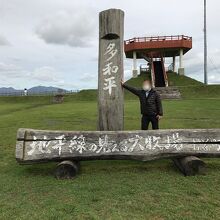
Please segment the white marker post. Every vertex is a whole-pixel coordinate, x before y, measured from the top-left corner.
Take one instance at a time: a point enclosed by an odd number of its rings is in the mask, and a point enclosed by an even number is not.
[[[100,13],[99,18],[99,62],[98,97],[98,130],[115,131],[119,130],[123,130],[123,119],[124,109],[123,105],[124,99],[123,94],[123,90],[121,86],[121,79],[123,79],[123,47],[124,25],[124,11],[117,9],[109,9]]]

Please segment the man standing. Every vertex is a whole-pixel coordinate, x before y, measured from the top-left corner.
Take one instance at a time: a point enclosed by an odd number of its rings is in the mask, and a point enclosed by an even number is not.
[[[159,121],[162,117],[163,116],[163,112],[161,100],[160,96],[156,91],[152,89],[151,81],[149,80],[145,80],[142,85],[142,89],[137,89],[133,87],[126,85],[122,80],[122,85],[123,87],[139,97],[142,117],[141,122],[141,129],[144,130],[148,130],[149,125],[150,121],[152,125],[152,129],[157,130],[155,129],[159,129]]]

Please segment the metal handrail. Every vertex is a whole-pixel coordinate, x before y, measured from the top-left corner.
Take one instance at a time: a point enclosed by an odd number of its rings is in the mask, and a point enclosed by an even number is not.
[[[187,40],[192,41],[192,37],[187,36],[183,35],[175,35],[171,36],[159,36],[145,37],[141,37],[129,39],[124,41],[125,44],[127,44],[139,42],[145,42],[160,41],[164,41],[181,40]]]
[[[40,92],[29,92],[28,91],[27,96],[40,96],[59,95],[59,92],[53,91],[44,91]],[[0,97],[3,96],[25,96],[24,92],[22,91],[16,91],[14,92],[0,92]],[[61,95],[62,93],[62,95],[67,94],[71,94],[80,92],[80,90],[71,90],[69,91],[62,91]]]
[[[174,64],[172,63],[168,66],[167,70],[168,68],[168,71],[173,71]]]

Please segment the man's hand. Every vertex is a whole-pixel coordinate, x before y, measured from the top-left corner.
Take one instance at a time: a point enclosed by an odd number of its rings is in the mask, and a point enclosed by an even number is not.
[[[121,85],[123,86],[125,82],[122,80],[121,81]]]
[[[162,117],[161,115],[157,115],[156,117],[159,121],[160,119],[161,121]]]

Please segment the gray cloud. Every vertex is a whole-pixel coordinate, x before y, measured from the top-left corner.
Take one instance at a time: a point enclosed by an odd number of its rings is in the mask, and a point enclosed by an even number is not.
[[[220,84],[220,73],[218,72],[217,74],[213,74],[209,75],[209,78],[208,79],[210,84]]]
[[[36,34],[41,38],[47,43],[66,45],[73,47],[86,47],[90,45],[91,38],[94,33],[95,25],[94,16],[92,16],[92,11],[88,10],[86,11],[70,12],[66,10],[62,10],[52,16],[49,16],[42,21],[40,25],[36,29]]]
[[[97,74],[87,73],[86,73],[82,74],[82,75],[79,79],[85,82],[97,81],[98,80],[97,77],[98,77]]]
[[[131,2],[114,0],[100,1],[82,0],[84,1],[37,0],[19,1],[14,0],[8,1],[0,0],[1,4],[0,11],[1,16],[0,23],[1,29],[0,36],[0,65],[1,85],[7,85],[22,88],[42,84],[54,86],[62,85],[62,87],[71,89],[78,88],[97,88],[98,62],[98,13],[109,8],[121,8],[125,13],[125,39],[141,36],[185,34],[193,37],[193,49],[183,57],[187,76],[203,81],[203,5],[201,1],[197,0],[194,1],[190,0],[181,1],[169,0],[159,0],[151,1],[151,4],[146,4],[146,0],[132,1]],[[219,43],[218,39],[220,34],[218,19],[220,13],[216,10],[220,5],[220,0],[213,0],[208,3],[208,53],[209,55],[208,66],[209,83],[219,83],[220,61]],[[132,77],[132,60],[125,59],[124,67],[126,80]],[[2,46],[9,44],[8,39],[14,47]],[[157,19],[155,19],[155,13],[157,10]],[[63,48],[59,45],[68,45]],[[139,64],[146,61],[140,60]],[[88,47],[90,43],[92,46]]]
[[[10,44],[10,43],[5,37],[0,35],[0,46],[9,46]]]
[[[44,66],[42,67],[36,68],[31,71],[26,70],[19,66],[14,64],[8,64],[0,62],[0,74],[3,79],[7,79],[8,80],[13,79],[13,80],[25,79],[28,85],[28,81],[35,81],[39,83],[42,82],[46,83],[59,84],[65,84],[64,80],[62,78],[62,74],[58,71],[52,67],[48,66]]]
[[[37,68],[35,69],[31,72],[27,74],[28,77],[35,80],[47,82],[55,82],[59,83],[63,81],[61,80],[60,76],[60,73],[52,67],[48,66],[42,66],[44,67]]]
[[[23,76],[23,75],[25,72],[20,66],[12,64],[4,63],[5,62],[0,62],[0,73],[1,77],[15,78],[19,78],[19,77]]]
[[[192,52],[186,59],[185,62],[185,66],[187,69],[190,77],[195,78],[203,82],[203,77],[204,68],[203,70],[204,61],[204,57],[203,53],[195,51],[196,52]],[[220,50],[218,49],[214,49],[216,50],[209,51],[208,56],[208,83],[211,84],[219,83],[220,81],[220,58],[219,60],[220,54]]]

